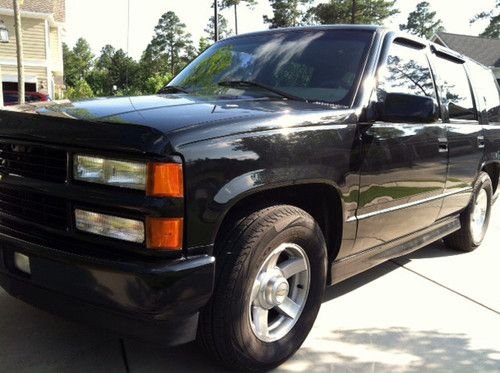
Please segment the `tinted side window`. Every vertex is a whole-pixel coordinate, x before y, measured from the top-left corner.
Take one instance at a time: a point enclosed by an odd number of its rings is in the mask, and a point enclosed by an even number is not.
[[[464,64],[454,62],[440,57],[436,57],[435,69],[437,84],[441,93],[444,106],[448,109],[450,119],[473,120],[477,119],[477,115],[469,82],[466,72]]]
[[[500,94],[493,74],[491,70],[480,65],[474,62],[469,62],[468,64],[471,74],[471,82],[475,90],[475,92],[478,97],[478,103],[482,110],[487,110],[489,122],[500,122]]]
[[[379,100],[383,100],[386,93],[396,93],[409,94],[436,98],[436,94],[428,61],[424,50],[396,43],[391,46],[385,67],[379,81],[378,92]]]

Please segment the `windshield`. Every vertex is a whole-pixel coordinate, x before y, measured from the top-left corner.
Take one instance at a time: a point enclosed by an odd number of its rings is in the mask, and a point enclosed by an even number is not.
[[[373,33],[366,31],[301,30],[245,36],[226,40],[216,44],[203,53],[176,77],[169,85],[181,88],[192,94],[230,98],[253,97],[274,97],[284,99],[300,99],[311,102],[325,102],[350,106],[364,63],[369,48]]]

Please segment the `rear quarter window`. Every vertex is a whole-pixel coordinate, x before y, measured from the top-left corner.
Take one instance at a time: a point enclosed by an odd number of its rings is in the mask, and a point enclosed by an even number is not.
[[[491,70],[472,61],[468,63],[471,76],[471,82],[474,88],[474,89],[480,109],[487,112],[489,122],[500,122],[500,96],[498,84]]]

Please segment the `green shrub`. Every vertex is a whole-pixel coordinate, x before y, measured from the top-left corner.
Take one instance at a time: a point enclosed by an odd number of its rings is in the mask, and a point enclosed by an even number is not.
[[[85,80],[81,79],[73,87],[69,87],[66,92],[66,95],[68,99],[73,100],[79,100],[89,98],[91,98],[95,96],[90,86]]]
[[[161,74],[156,74],[152,76],[147,79],[144,85],[143,92],[145,94],[155,94],[162,88],[172,80],[172,74],[168,73],[163,75]]]

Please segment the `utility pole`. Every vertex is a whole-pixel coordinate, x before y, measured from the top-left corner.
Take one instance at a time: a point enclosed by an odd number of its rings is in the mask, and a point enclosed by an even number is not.
[[[238,19],[237,8],[237,4],[235,1],[234,8],[235,24],[235,34],[238,35]]]
[[[130,0],[128,0],[127,7],[127,57],[131,56],[130,55],[129,46],[130,48]],[[127,90],[129,87],[129,65],[127,62],[126,71],[126,84]]]
[[[218,25],[218,0],[214,0],[214,41],[217,42],[219,38],[218,32],[219,34]]]
[[[19,104],[21,105],[25,104],[25,84],[24,73],[23,54],[22,31],[21,19],[20,8],[20,0],[13,0],[15,21],[15,28],[17,51],[17,58],[18,80],[18,88]]]

